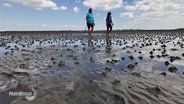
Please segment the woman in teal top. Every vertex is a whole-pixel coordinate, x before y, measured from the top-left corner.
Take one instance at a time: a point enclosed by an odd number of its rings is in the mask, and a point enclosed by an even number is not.
[[[93,31],[95,25],[94,20],[94,16],[92,12],[92,8],[90,8],[86,16],[86,20],[88,29],[88,41],[89,39],[88,44],[90,47],[90,44],[93,45],[91,39],[91,34]]]

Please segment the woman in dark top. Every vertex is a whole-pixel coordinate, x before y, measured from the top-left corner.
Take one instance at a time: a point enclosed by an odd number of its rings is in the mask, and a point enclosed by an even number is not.
[[[107,35],[112,31],[112,27],[113,23],[112,21],[111,12],[108,12],[107,14],[106,21],[107,31]]]

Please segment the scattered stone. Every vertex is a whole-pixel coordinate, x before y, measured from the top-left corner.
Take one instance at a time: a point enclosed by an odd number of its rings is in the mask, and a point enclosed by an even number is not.
[[[111,72],[112,69],[109,67],[105,67],[105,71],[107,72]]]
[[[4,49],[8,49],[12,46],[8,46]]]
[[[116,59],[112,59],[111,63],[112,61],[112,63],[116,63],[120,61]]]
[[[177,56],[170,56],[170,62],[174,62],[176,60],[181,60],[181,58]]]
[[[152,55],[149,57],[152,59],[155,57]]]
[[[90,57],[89,61],[91,62],[95,62],[93,58],[94,57]]]
[[[152,55],[153,55],[153,51],[148,52]]]
[[[81,64],[79,62],[75,62],[76,66],[77,65]]]
[[[150,87],[146,88],[147,91],[152,94],[158,97],[159,96],[157,95],[162,93],[161,89],[157,86],[158,87]]]
[[[113,54],[112,56],[111,54],[111,57],[115,57],[116,55],[117,54]]]
[[[161,72],[161,76],[162,74],[164,77],[168,74],[165,72]]]
[[[52,57],[50,60],[53,61],[56,59]]]
[[[65,62],[64,61],[60,61],[58,65],[60,67],[61,67],[65,66]]]
[[[142,76],[141,75],[141,74],[136,72],[132,72],[131,75],[138,77]]]
[[[9,53],[10,52],[5,52],[5,55],[8,55]]]
[[[130,57],[129,55],[129,59],[132,60],[135,58],[131,55]]]
[[[170,50],[174,51],[178,51],[178,49],[174,48],[170,49]]]
[[[170,63],[167,61],[165,61],[165,66],[168,66]]]
[[[176,73],[177,69],[178,70],[175,66],[172,66],[168,68],[169,72],[174,73]]]
[[[165,45],[161,45],[162,48],[163,46],[163,48],[167,46]]]
[[[110,60],[106,60],[107,63],[110,63]]]
[[[138,59],[143,60],[143,57],[141,56],[139,56]]]
[[[112,82],[111,81],[112,85],[116,85],[121,82],[119,81],[121,80],[116,79]]]
[[[123,62],[125,59],[125,57],[120,58],[122,59]]]
[[[143,52],[140,51],[137,53],[141,54]]]
[[[129,64],[127,67],[127,68],[132,69],[136,68],[135,67],[135,64]]]
[[[13,78],[13,74],[8,73],[4,72],[1,73],[1,74],[6,76],[8,78]]]
[[[161,55],[156,55],[157,58],[161,58]]]
[[[77,56],[75,56],[74,55],[73,60],[78,60]]]
[[[107,76],[107,73],[106,72],[102,72],[101,75],[106,76]]]
[[[166,57],[170,55],[167,54],[162,54],[162,57]]]
[[[184,53],[182,53],[183,58],[184,57]]]

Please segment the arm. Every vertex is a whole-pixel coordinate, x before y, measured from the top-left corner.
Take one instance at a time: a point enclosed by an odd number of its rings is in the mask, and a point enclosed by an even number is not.
[[[86,23],[88,23],[88,17],[86,15]]]
[[[93,26],[95,26],[94,17],[93,15]]]
[[[114,25],[112,21],[112,17],[110,15],[110,22],[113,26]]]

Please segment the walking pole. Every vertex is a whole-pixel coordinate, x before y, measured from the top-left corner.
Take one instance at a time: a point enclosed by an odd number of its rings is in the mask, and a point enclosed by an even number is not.
[[[82,35],[84,35],[84,31],[85,32],[87,27],[85,27],[85,28]]]

